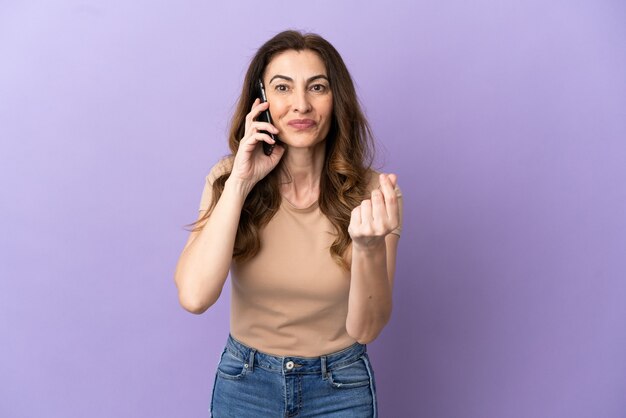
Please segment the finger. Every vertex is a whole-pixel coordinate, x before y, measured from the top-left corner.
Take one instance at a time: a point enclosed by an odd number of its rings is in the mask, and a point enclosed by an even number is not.
[[[255,132],[240,142],[241,144],[248,148],[255,148],[257,143],[262,142],[266,142],[270,144],[275,144],[275,140],[274,140],[267,134],[260,132]]]
[[[274,147],[271,154],[270,153],[270,158],[274,166],[278,163],[284,154],[285,152],[285,148],[281,146],[277,146],[275,147]]]
[[[397,176],[394,174],[388,174],[388,177],[393,187],[395,188],[397,184]]]
[[[258,142],[266,142],[270,144],[275,144],[276,141],[269,135],[267,133],[261,132],[256,132],[252,137]]]
[[[372,222],[372,205],[371,200],[367,199],[363,200],[360,206],[361,216],[361,224],[368,224]]]
[[[275,126],[267,122],[259,121],[253,121],[250,127],[259,131],[263,131],[263,130],[271,132],[275,134],[276,134],[280,131]]]
[[[388,182],[391,186],[394,189],[397,183],[397,177],[395,174],[391,173],[381,173],[379,176],[379,184],[381,185]]]
[[[387,216],[385,202],[383,194],[380,190],[373,190],[371,193],[372,217],[375,224],[382,226],[387,220]]]
[[[393,214],[397,212],[397,196],[391,177],[396,175],[391,175],[381,174],[380,179],[380,190],[383,194],[384,198],[384,203],[386,211],[385,215],[387,220]]]
[[[255,99],[251,108],[251,110],[246,116],[246,127],[249,127],[250,123],[257,118],[259,114],[263,111],[268,109],[269,107],[269,103],[267,102],[260,103],[259,99]]]
[[[384,174],[380,174],[379,179],[379,187],[380,191],[384,194],[385,199],[389,198],[392,194],[395,194],[394,190],[394,186],[391,181],[389,175],[382,173]]]
[[[254,109],[254,107],[260,103],[260,99],[258,98],[256,98],[252,104],[250,110]]]
[[[394,188],[393,194],[386,203],[387,207],[388,218],[391,224],[395,229],[400,223],[400,205],[398,201],[398,196],[399,190],[397,184],[397,176],[394,174],[389,174],[389,179]]]
[[[265,110],[269,109],[269,102],[260,102],[251,108],[251,113],[255,114],[254,115],[254,119],[255,118],[259,115],[258,114]],[[257,103],[258,99],[254,101]]]
[[[359,226],[361,223],[361,216],[362,218],[361,210],[361,206],[357,206],[352,210],[351,217],[351,222],[349,222],[355,226]]]

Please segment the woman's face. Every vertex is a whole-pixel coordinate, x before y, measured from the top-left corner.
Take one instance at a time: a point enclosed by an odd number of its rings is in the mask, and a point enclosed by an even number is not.
[[[330,128],[333,109],[333,99],[325,66],[323,62],[317,54],[310,50],[297,51],[293,50],[287,50],[275,56],[266,67],[263,80],[265,85],[267,99],[270,104],[270,111],[273,123],[279,130],[278,137],[290,147],[299,147],[306,148],[311,147],[325,140]]]

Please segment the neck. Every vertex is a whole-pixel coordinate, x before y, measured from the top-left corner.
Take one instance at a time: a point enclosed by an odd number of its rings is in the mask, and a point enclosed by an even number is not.
[[[290,148],[285,156],[284,169],[280,189],[283,196],[295,206],[307,206],[316,201],[319,195],[319,185],[325,157],[325,142],[322,142],[311,148]]]

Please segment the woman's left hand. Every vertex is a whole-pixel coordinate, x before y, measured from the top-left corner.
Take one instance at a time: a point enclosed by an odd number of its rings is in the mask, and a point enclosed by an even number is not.
[[[396,193],[394,189],[398,178],[393,174],[380,174],[379,181],[379,188],[371,192],[371,198],[362,201],[360,205],[353,209],[349,226],[348,231],[353,243],[353,248],[368,249],[373,249],[385,243],[385,236],[398,227],[400,214]]]

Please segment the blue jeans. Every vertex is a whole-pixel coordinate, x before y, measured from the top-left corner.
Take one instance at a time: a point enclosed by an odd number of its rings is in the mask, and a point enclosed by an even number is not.
[[[364,345],[357,343],[340,351],[318,357],[279,357],[260,352],[239,342],[229,335],[226,346],[221,356],[216,373],[210,410],[213,418],[268,418],[291,417],[377,418],[377,406],[374,374]]]

